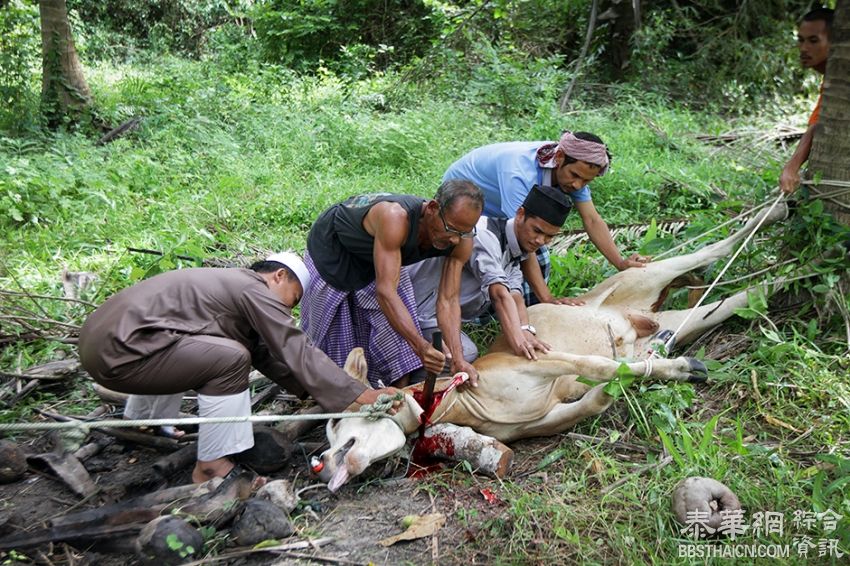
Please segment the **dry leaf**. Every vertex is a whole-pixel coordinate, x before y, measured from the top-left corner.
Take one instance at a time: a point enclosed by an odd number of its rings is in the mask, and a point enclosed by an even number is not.
[[[430,536],[437,532],[446,523],[446,517],[441,513],[435,513],[418,516],[415,518],[410,526],[403,532],[379,541],[382,546],[387,547],[403,540],[413,540]]]
[[[767,414],[763,414],[763,416],[770,425],[780,427],[785,429],[790,430],[796,433],[800,433],[801,431],[791,425],[780,420],[772,416]]]

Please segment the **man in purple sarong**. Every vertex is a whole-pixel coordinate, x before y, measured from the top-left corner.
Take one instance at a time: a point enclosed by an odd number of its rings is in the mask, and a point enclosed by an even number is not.
[[[477,371],[464,359],[460,336],[460,308],[458,300],[461,270],[470,257],[475,228],[483,208],[483,195],[476,185],[468,181],[452,180],[443,183],[432,200],[408,195],[378,194],[354,196],[322,213],[309,231],[305,261],[312,278],[302,300],[302,328],[329,357],[342,367],[350,350],[356,347],[364,348],[368,365],[368,379],[373,386],[404,385],[412,372],[424,366],[428,372],[440,372],[449,356],[452,372],[467,371],[473,385],[477,384]],[[421,336],[412,285],[404,267],[438,255],[444,257],[437,301],[437,321],[444,335],[444,355]]]

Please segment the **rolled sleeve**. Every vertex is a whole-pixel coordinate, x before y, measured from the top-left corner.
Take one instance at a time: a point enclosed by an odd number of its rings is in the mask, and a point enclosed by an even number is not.
[[[487,230],[482,230],[476,238],[469,262],[469,269],[479,282],[481,294],[489,299],[489,287],[494,284],[501,284],[510,289],[509,281],[502,264],[502,252],[499,240],[496,234]]]

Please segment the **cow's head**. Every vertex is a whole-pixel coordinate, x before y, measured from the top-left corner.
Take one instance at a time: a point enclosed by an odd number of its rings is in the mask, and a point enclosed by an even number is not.
[[[313,471],[318,474],[320,480],[328,483],[329,490],[334,491],[364,471],[371,463],[385,458],[402,448],[405,444],[407,435],[417,430],[422,410],[410,395],[405,395],[405,401],[402,406],[392,418],[379,418],[374,420],[359,418],[331,419],[327,424],[326,432],[330,447],[312,462]],[[355,348],[349,355],[345,365],[346,372],[368,385],[365,357],[362,348]]]

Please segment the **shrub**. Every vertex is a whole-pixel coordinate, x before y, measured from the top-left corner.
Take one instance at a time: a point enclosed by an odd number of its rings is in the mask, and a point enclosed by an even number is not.
[[[36,124],[37,119],[38,91],[41,44],[38,6],[19,0],[12,0],[0,10],[0,130],[15,133],[30,129]]]

